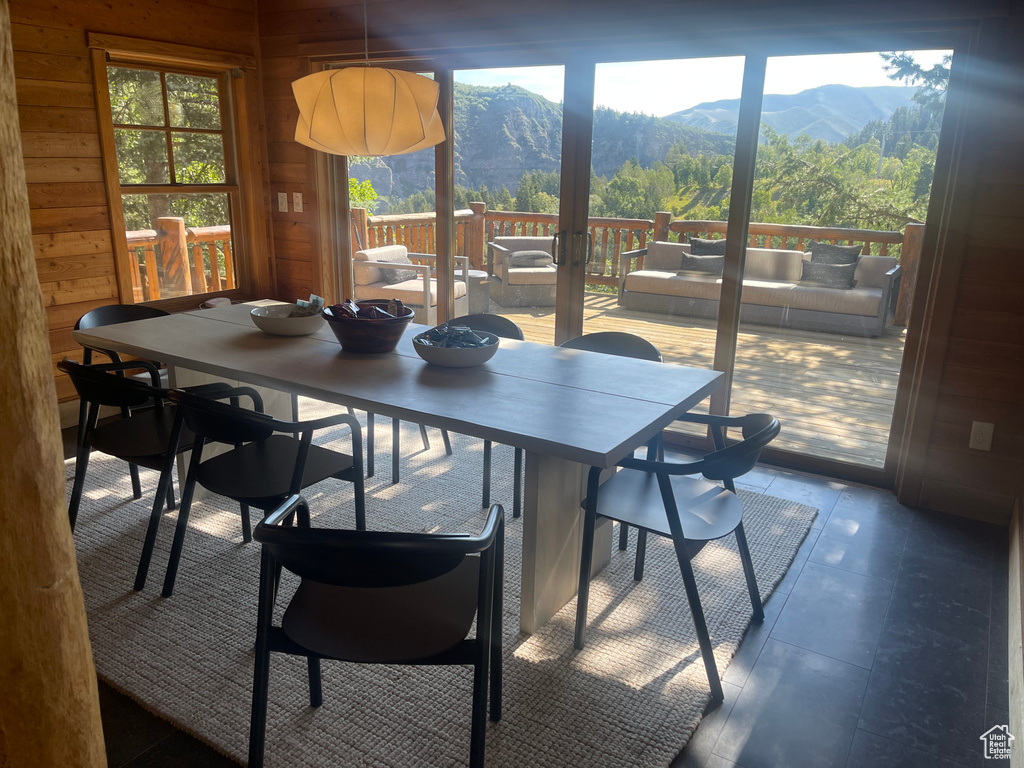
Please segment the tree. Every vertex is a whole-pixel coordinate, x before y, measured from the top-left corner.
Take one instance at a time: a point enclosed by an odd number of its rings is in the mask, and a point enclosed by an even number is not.
[[[349,195],[350,207],[356,207],[365,208],[372,212],[375,205],[378,199],[378,196],[372,185],[368,180],[360,182],[354,178],[349,178]]]

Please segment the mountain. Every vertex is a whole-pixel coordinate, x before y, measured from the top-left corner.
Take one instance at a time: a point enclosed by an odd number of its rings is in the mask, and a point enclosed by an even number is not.
[[[842,85],[826,85],[790,95],[764,95],[761,120],[775,131],[792,139],[802,134],[835,143],[860,130],[871,120],[889,118],[896,109],[902,106],[914,107],[912,97],[917,88],[900,86],[882,86],[859,88]],[[701,103],[689,109],[668,115],[664,119],[714,132],[735,135],[736,130],[739,99]]]
[[[524,170],[551,172],[560,168],[562,121],[562,106],[520,87],[512,85],[489,87],[456,83],[454,107],[455,131],[455,183],[478,190],[482,184],[495,192],[504,184],[514,196]],[[610,177],[624,163],[635,156],[645,168],[663,158],[674,143],[683,142],[691,153],[731,154],[734,142],[732,138],[713,134],[681,123],[647,115],[622,113],[600,108],[595,113],[593,168],[598,175]],[[430,149],[411,154],[380,158],[352,158],[350,174],[361,181],[370,180],[379,195],[402,197],[434,187],[434,151]]]

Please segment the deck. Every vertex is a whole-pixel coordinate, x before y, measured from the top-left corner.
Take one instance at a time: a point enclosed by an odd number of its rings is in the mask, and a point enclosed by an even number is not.
[[[731,411],[737,413],[768,411],[779,418],[784,428],[774,447],[850,464],[881,468],[884,462],[904,342],[903,329],[891,329],[880,338],[862,338],[749,325],[740,329]],[[614,295],[588,293],[585,303],[584,327],[587,332],[615,330],[637,334],[657,345],[667,362],[704,367],[713,366],[715,327],[707,321],[623,309],[617,306]],[[554,308],[505,309],[492,304],[491,311],[502,314],[519,324],[528,340],[552,344],[554,336]]]

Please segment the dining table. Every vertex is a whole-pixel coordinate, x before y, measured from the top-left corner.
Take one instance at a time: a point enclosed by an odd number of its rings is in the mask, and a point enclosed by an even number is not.
[[[582,534],[580,501],[587,467],[611,468],[721,386],[723,374],[715,370],[646,361],[504,338],[492,359],[472,368],[445,368],[425,363],[414,350],[411,338],[427,328],[410,322],[395,351],[381,355],[344,352],[328,326],[308,336],[275,336],[260,331],[250,319],[251,304],[237,304],[73,332],[78,343],[161,362],[169,368],[171,386],[182,386],[202,376],[240,382],[278,392],[296,394],[522,448],[525,453],[520,629],[532,634],[574,596],[578,582]],[[611,526],[605,526],[596,542],[595,561],[606,562],[611,553]]]

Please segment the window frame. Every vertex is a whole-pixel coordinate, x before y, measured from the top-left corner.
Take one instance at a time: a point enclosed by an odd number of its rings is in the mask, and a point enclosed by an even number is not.
[[[269,270],[261,267],[259,238],[255,237],[263,195],[255,168],[247,158],[246,148],[256,146],[248,131],[245,70],[256,70],[255,57],[89,32],[88,38],[94,73],[94,84],[98,110],[99,131],[119,299],[123,303],[145,303],[171,311],[194,309],[199,302],[217,295],[239,300],[272,292]],[[107,72],[108,66],[218,78],[226,182],[222,184],[120,184]],[[130,261],[133,256],[128,247],[122,194],[228,194],[235,273],[235,288],[140,302],[135,302]],[[172,133],[173,128],[168,125],[161,129]]]

